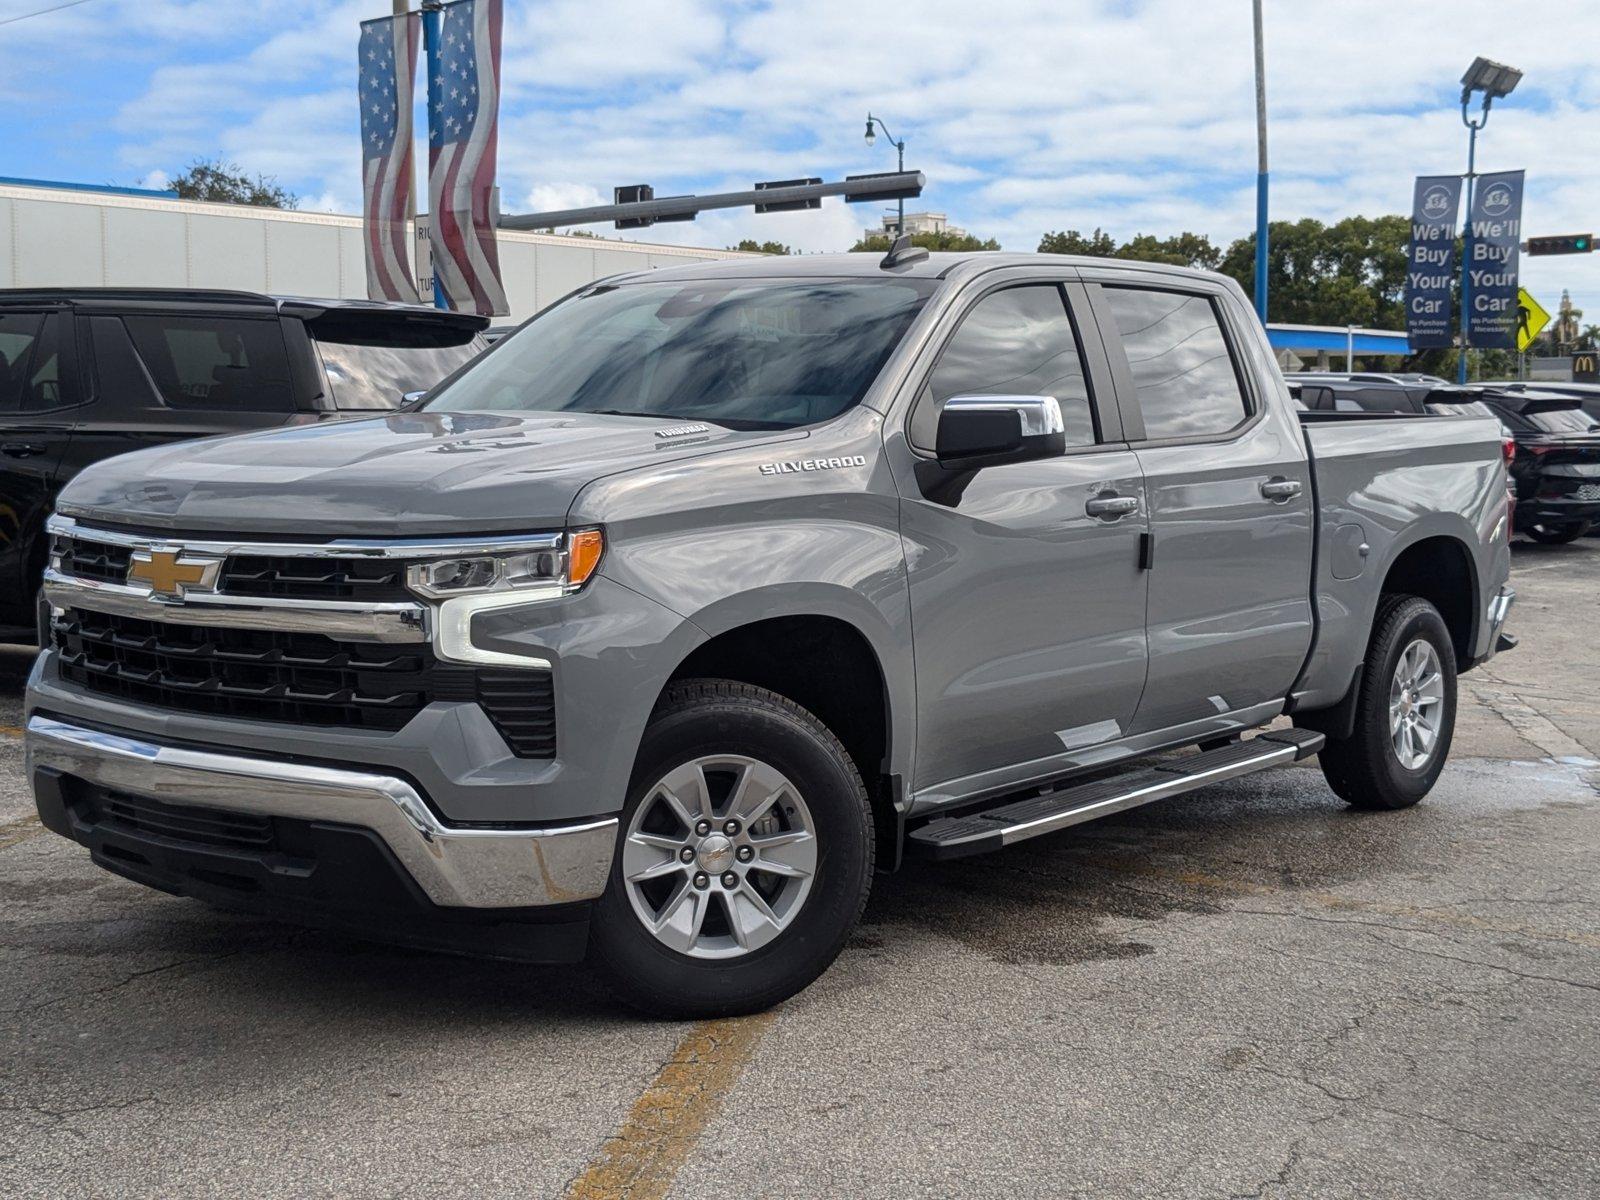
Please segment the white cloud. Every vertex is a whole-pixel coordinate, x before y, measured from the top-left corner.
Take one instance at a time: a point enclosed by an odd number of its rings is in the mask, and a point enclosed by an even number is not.
[[[1119,237],[1195,230],[1227,243],[1252,225],[1255,142],[1249,6],[1164,0],[928,0],[913,8],[836,0],[507,0],[500,161],[502,194],[534,210],[604,201],[614,184],[652,182],[660,193],[746,188],[757,179],[889,170],[895,157],[883,140],[868,151],[860,135],[869,108],[907,141],[907,162],[929,176],[924,206],[1014,249],[1030,249],[1046,229],[1104,227]],[[1590,227],[1600,183],[1600,76],[1588,37],[1552,35],[1549,21],[1510,21],[1500,0],[1405,5],[1389,0],[1280,1],[1266,5],[1275,219],[1403,211],[1414,174],[1460,170],[1466,143],[1454,96],[1460,70],[1482,49],[1527,71],[1520,90],[1496,108],[1479,147],[1483,169],[1528,168],[1527,227],[1552,232]],[[98,159],[85,161],[77,176],[100,180],[117,162],[135,178],[219,151],[323,204],[354,210],[360,197],[353,96],[357,23],[388,8],[377,0],[261,5],[240,0],[104,0],[10,28],[0,51],[0,91],[13,117],[48,125],[66,103],[87,106]],[[813,249],[846,247],[882,208],[829,203],[819,212],[765,216],[729,211],[637,232],[641,240],[724,245],[748,236]],[[1600,259],[1534,260],[1525,273],[1544,293],[1564,285],[1600,314]]]

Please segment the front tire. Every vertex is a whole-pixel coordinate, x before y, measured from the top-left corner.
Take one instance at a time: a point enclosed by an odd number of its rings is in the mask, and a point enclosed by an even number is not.
[[[1527,536],[1532,540],[1541,544],[1566,544],[1577,540],[1589,532],[1592,522],[1579,522],[1551,525],[1533,525],[1526,530]]]
[[[1431,603],[1415,596],[1388,596],[1381,602],[1364,665],[1352,736],[1326,742],[1318,761],[1332,790],[1354,808],[1393,811],[1414,805],[1432,789],[1446,762],[1452,740],[1457,698],[1454,647],[1442,616]]]
[[[763,1010],[805,988],[839,955],[866,903],[873,869],[874,841],[871,808],[858,771],[838,739],[807,710],[774,693],[742,683],[697,679],[672,686],[657,708],[642,739],[622,816],[609,886],[597,905],[591,929],[591,956],[625,1001],[641,1009],[671,1018],[725,1016]]]

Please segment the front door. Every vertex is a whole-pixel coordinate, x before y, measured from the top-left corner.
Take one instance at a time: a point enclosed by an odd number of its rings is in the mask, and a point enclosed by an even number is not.
[[[1174,287],[1169,277],[1130,287],[1123,273],[1089,287],[1122,399],[1122,418],[1146,481],[1152,544],[1147,623],[1150,675],[1132,732],[1165,730],[1271,704],[1286,697],[1305,660],[1312,634],[1310,595],[1314,529],[1312,488],[1303,439],[1291,413],[1264,394],[1258,381],[1270,373],[1250,341],[1249,314],[1228,290],[1196,282]]]
[[[1140,568],[1141,535],[1146,528],[1141,474],[1135,455],[1122,443],[1097,342],[1078,336],[1093,320],[1067,303],[1082,296],[1074,284],[1031,282],[997,287],[976,298],[942,348],[920,391],[907,431],[912,450],[931,450],[940,406],[954,395],[1051,395],[1063,408],[1069,452],[1059,457],[956,473],[923,456],[900,484],[917,676],[918,727],[915,790],[929,804],[1048,772],[1067,752],[1122,736],[1134,715],[1145,678],[1144,573]]]

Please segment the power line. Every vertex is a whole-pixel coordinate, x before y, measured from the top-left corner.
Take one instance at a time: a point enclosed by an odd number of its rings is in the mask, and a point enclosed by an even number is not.
[[[0,25],[6,25],[34,17],[48,14],[79,5],[90,2],[90,0],[66,0],[66,2],[35,11],[1,19]]]

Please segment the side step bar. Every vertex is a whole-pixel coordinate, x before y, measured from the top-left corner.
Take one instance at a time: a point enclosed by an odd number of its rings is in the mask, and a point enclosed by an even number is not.
[[[1248,741],[1239,741],[1210,751],[1166,761],[1126,774],[1063,788],[965,816],[936,819],[909,834],[908,847],[936,860],[947,860],[987,852],[1080,823],[1275,766],[1297,762],[1317,753],[1325,743],[1325,735],[1308,729],[1288,728],[1265,732]]]

